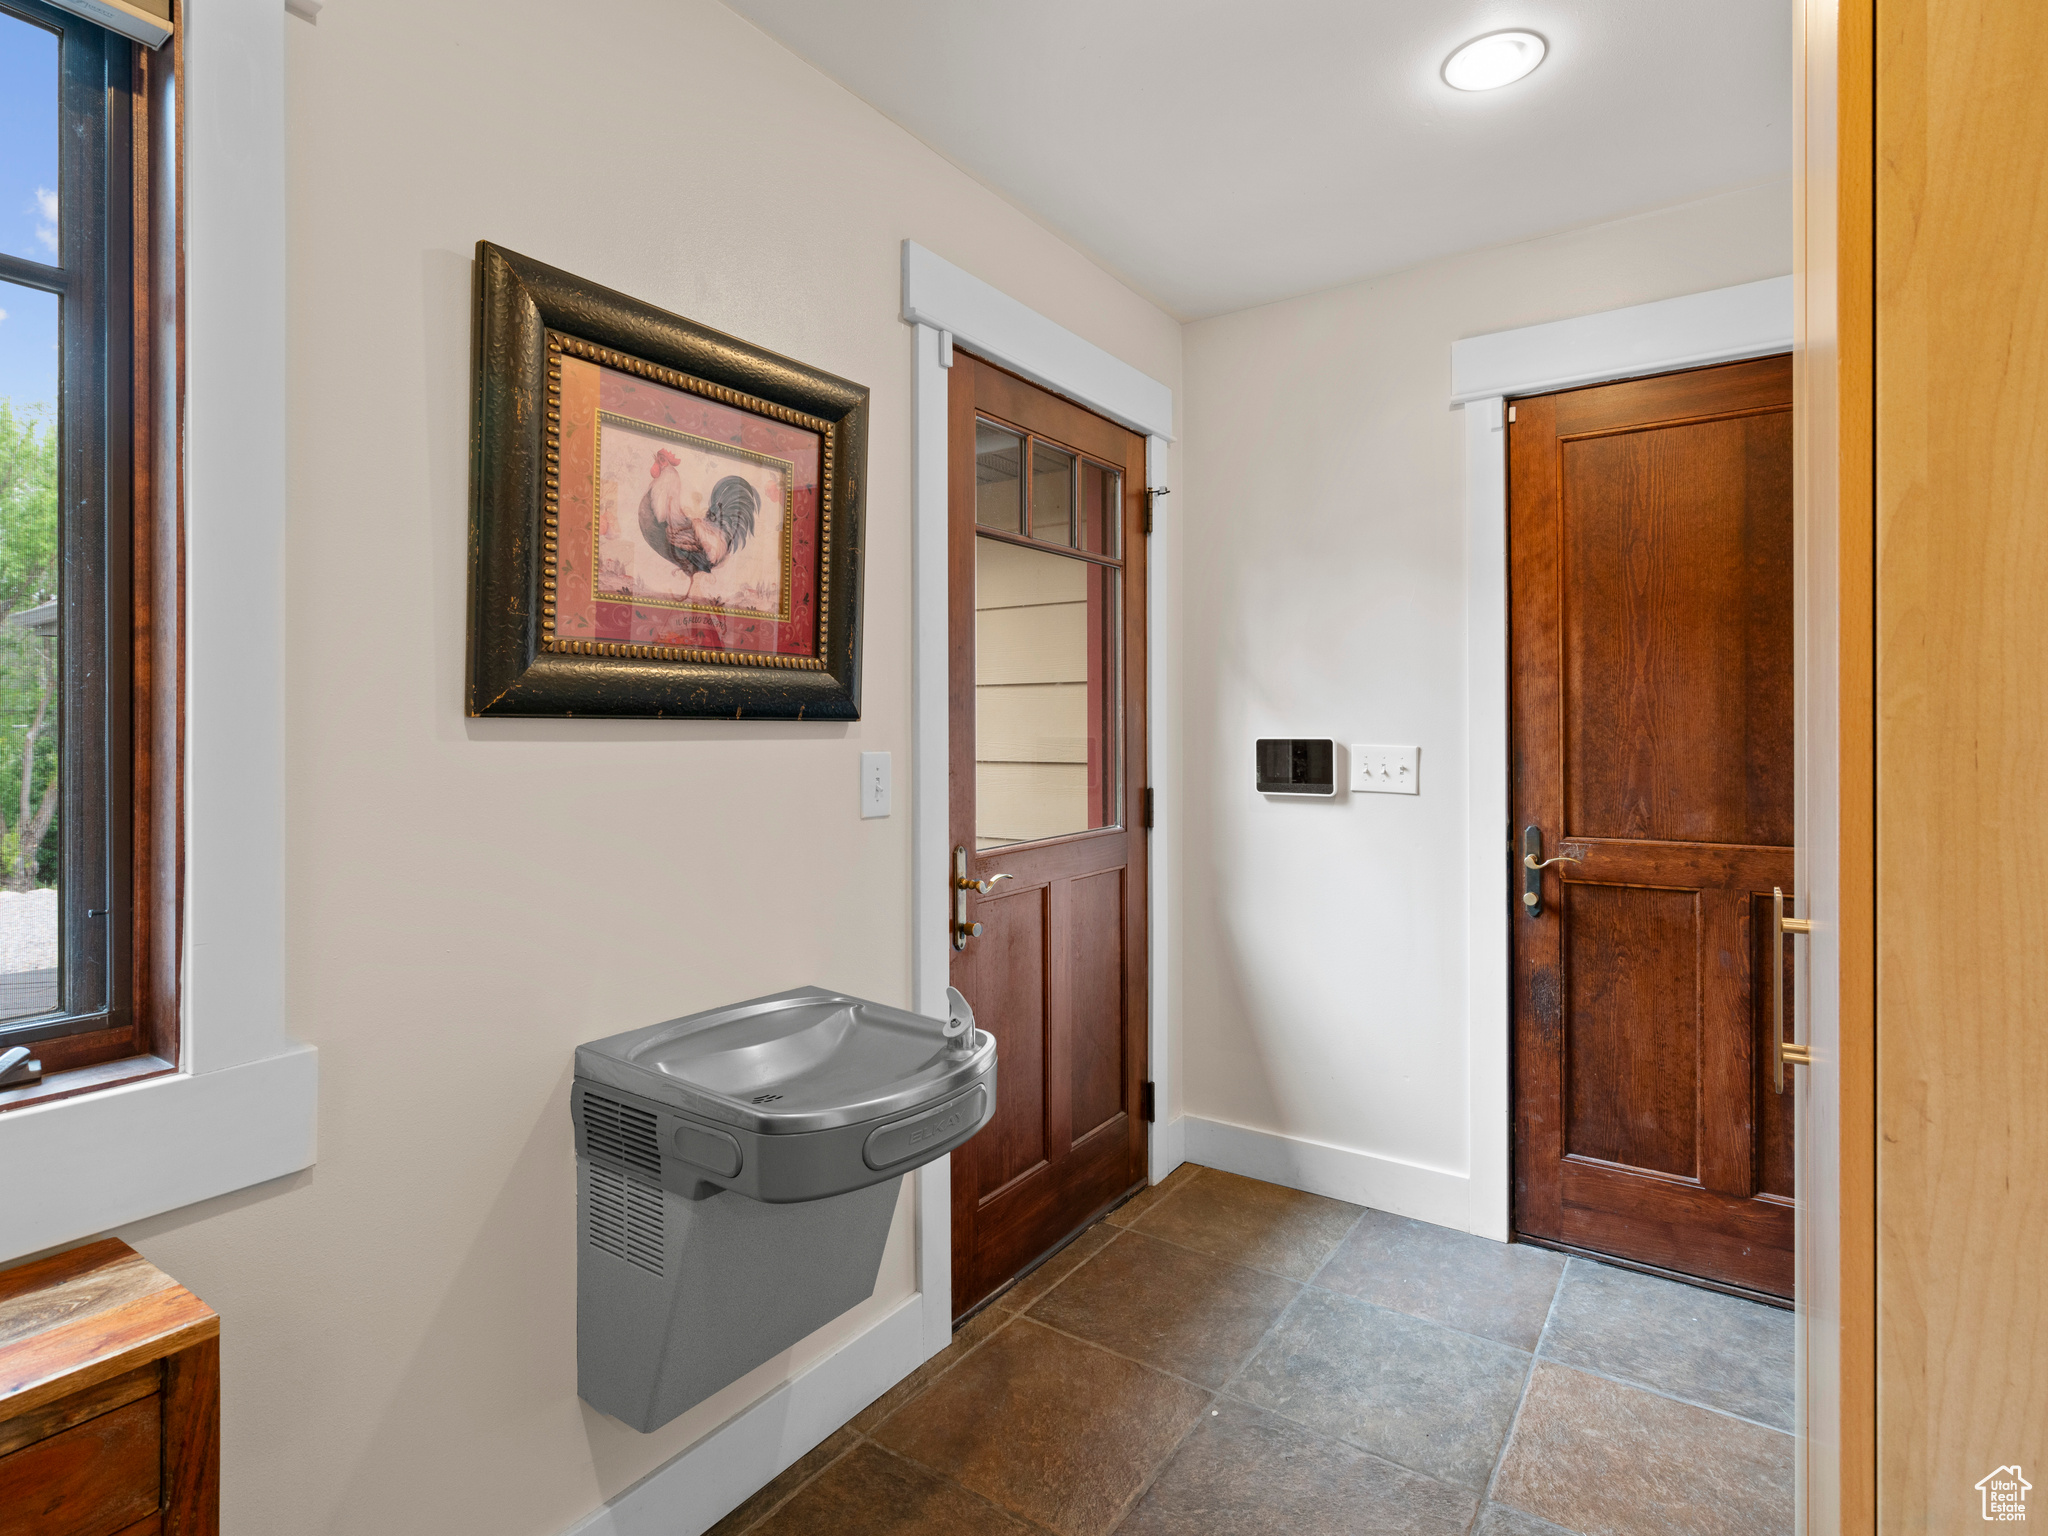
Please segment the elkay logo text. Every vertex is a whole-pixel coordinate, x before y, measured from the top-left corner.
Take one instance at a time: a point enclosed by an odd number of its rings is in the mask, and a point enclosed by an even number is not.
[[[1982,1495],[1983,1520],[2012,1523],[2025,1522],[2027,1518],[2025,1506],[2026,1495],[2032,1485],[2024,1479],[2019,1465],[2015,1464],[1997,1468],[1975,1485]]]

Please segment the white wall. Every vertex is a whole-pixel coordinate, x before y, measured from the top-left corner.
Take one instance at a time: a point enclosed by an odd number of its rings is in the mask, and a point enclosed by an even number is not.
[[[1349,287],[1187,326],[1182,478],[1173,510],[1184,519],[1184,1097],[1189,1156],[1477,1230],[1465,1189],[1471,1169],[1465,947],[1467,561],[1461,413],[1446,408],[1453,340],[1784,274],[1791,269],[1791,188],[1786,181],[1528,243],[1465,255]],[[1421,795],[1277,801],[1254,792],[1251,742],[1261,735],[1330,735],[1339,741],[1421,745]]]
[[[908,817],[857,819],[857,753],[881,748],[908,773],[910,330],[900,323],[900,240],[910,236],[1170,386],[1179,387],[1179,325],[711,0],[608,0],[566,8],[533,0],[330,0],[315,27],[288,20],[290,467],[286,558],[289,1028],[323,1052],[319,1163],[307,1173],[142,1223],[121,1233],[223,1314],[225,1531],[558,1533],[912,1291],[912,1215],[906,1194],[874,1301],[674,1424],[645,1437],[582,1406],[574,1389],[573,1166],[567,1100],[575,1041],[813,979],[891,1002],[909,1001]],[[864,720],[852,725],[466,720],[463,708],[472,249],[484,237],[868,385],[873,392],[868,492]]]

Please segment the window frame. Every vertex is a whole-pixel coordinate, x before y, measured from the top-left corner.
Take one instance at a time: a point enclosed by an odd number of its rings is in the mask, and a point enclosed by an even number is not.
[[[0,1091],[0,1113],[177,1070],[180,1058],[178,1019],[182,757],[182,603],[179,415],[181,274],[175,125],[181,75],[176,39],[155,51],[40,0],[0,0],[0,11],[59,34],[59,266],[0,256],[0,279],[58,294],[61,303],[59,669],[60,988],[57,1011],[0,1023],[0,1049],[29,1044],[42,1064],[42,1079]]]
[[[1091,647],[1099,645],[1107,659],[1101,696],[1086,708],[1091,725],[1113,716],[1117,728],[1090,738],[1103,742],[1102,777],[1090,792],[1100,810],[1090,810],[1089,817],[1103,816],[1100,825],[1016,841],[981,845],[977,823],[977,852],[992,853],[1039,849],[1050,843],[1130,830],[1133,814],[1130,792],[1124,632],[1126,550],[1120,519],[1114,524],[1116,539],[1113,553],[1088,549],[1083,542],[1084,465],[1114,478],[1117,505],[1121,507],[1125,469],[1103,457],[977,405],[973,414],[977,432],[984,425],[1017,438],[1019,459],[1018,528],[1010,529],[982,521],[977,507],[973,537],[1077,561],[1092,569],[1092,578],[1111,580],[1113,597],[1090,622],[1101,627],[1087,639]],[[1069,538],[1064,544],[1035,533],[1034,495],[1036,451],[1042,445],[1068,456]]]

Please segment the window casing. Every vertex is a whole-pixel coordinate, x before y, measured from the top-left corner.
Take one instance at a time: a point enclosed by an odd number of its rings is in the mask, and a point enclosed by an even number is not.
[[[0,252],[0,289],[53,295],[58,306],[57,513],[54,604],[11,619],[40,619],[55,684],[46,710],[56,742],[54,824],[57,925],[55,994],[16,994],[0,1011],[0,1051],[26,1044],[43,1067],[41,1081],[0,1086],[0,1111],[170,1069],[176,1064],[178,580],[175,433],[154,430],[176,419],[176,229],[174,195],[175,44],[154,52],[38,0],[0,0],[0,15],[57,37],[57,211],[54,261]],[[35,795],[0,808],[10,833],[42,809]],[[29,723],[7,718],[0,753],[18,752]],[[0,881],[21,875],[0,832]]]

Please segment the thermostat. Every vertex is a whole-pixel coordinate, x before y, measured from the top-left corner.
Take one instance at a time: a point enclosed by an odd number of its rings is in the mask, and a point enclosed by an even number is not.
[[[1259,793],[1281,795],[1335,796],[1338,782],[1338,752],[1334,740],[1318,738],[1261,738],[1256,741],[1256,780]]]

